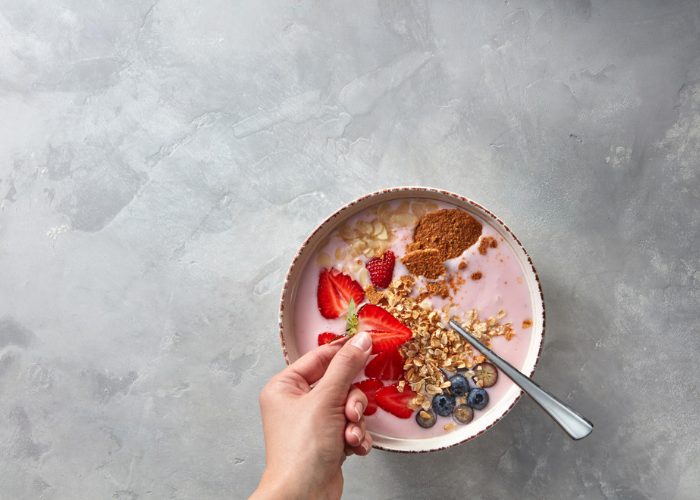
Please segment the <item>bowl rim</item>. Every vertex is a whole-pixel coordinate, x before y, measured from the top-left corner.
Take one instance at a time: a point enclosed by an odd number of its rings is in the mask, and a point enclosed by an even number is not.
[[[538,349],[532,368],[526,375],[531,378],[539,363],[543,348],[546,326],[546,316],[544,296],[540,279],[531,257],[519,239],[502,219],[476,201],[453,192],[438,188],[423,186],[397,186],[373,191],[361,196],[345,204],[337,209],[317,225],[315,229],[310,233],[299,247],[287,271],[280,295],[279,311],[278,315],[279,339],[285,362],[289,366],[290,361],[284,335],[284,321],[285,305],[284,300],[290,286],[290,277],[303,253],[318,232],[332,221],[357,204],[380,195],[395,193],[419,193],[437,194],[453,198],[473,206],[498,222],[514,241],[526,257],[536,284],[542,308],[541,318],[542,324]],[[374,443],[373,448],[394,453],[405,453],[409,454],[428,453],[445,450],[468,442],[487,432],[509,414],[522,397],[523,392],[521,388],[513,401],[500,416],[482,430],[466,438],[451,444],[437,447],[412,450],[406,450],[384,447]]]

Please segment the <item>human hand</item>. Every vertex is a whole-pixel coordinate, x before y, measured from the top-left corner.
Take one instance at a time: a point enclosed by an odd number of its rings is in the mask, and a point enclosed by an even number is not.
[[[369,333],[356,334],[348,343],[338,342],[319,347],[303,356],[271,379],[261,391],[260,401],[266,449],[266,468],[260,483],[251,498],[334,498],[340,498],[343,487],[342,464],[348,454],[366,455],[371,450],[372,438],[365,430],[363,415],[367,400],[363,392],[352,386],[353,379],[364,367],[372,350],[372,341]]]

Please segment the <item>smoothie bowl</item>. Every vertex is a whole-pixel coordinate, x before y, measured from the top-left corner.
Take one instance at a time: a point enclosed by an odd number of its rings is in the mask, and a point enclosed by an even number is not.
[[[304,242],[291,265],[283,288],[280,312],[280,335],[285,358],[289,364],[318,345],[366,330],[373,337],[373,355],[356,382],[370,401],[364,416],[376,448],[402,452],[435,451],[473,439],[497,423],[518,401],[522,391],[447,326],[447,321],[453,317],[524,374],[532,376],[538,360],[544,332],[544,306],[539,281],[532,262],[517,238],[500,219],[473,201],[446,191],[420,187],[401,187],[372,193],[344,206],[323,222]]]

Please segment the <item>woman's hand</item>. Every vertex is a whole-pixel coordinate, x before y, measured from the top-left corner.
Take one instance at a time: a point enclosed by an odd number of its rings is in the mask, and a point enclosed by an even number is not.
[[[361,332],[344,345],[340,342],[322,346],[308,353],[271,379],[261,391],[260,400],[266,449],[266,468],[260,483],[252,498],[340,498],[343,487],[342,464],[348,454],[366,455],[370,451],[372,443],[370,435],[366,433],[362,415],[367,404],[366,396],[359,389],[352,387],[352,381],[364,367],[371,352],[372,342],[369,334]]]

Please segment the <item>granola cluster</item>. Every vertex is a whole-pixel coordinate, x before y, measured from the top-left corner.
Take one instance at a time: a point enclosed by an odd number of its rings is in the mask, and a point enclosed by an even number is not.
[[[398,390],[403,391],[407,383],[417,395],[410,403],[411,408],[426,411],[431,407],[432,398],[450,386],[446,373],[466,370],[465,376],[472,377],[476,374],[471,370],[485,359],[475,352],[470,345],[446,325],[443,315],[449,313],[450,305],[446,306],[442,311],[435,310],[429,300],[421,300],[413,294],[415,279],[411,276],[403,276],[394,280],[386,290],[381,291],[370,285],[365,288],[366,298],[372,303],[384,308],[412,330],[414,336],[399,349],[405,360],[404,367],[404,380],[399,381]],[[500,311],[496,317],[490,317],[484,321],[480,320],[476,310],[470,310],[464,318],[457,318],[461,323],[486,345],[490,347],[492,337],[503,336],[509,340],[513,335],[512,324],[499,322],[506,316],[505,311]]]

